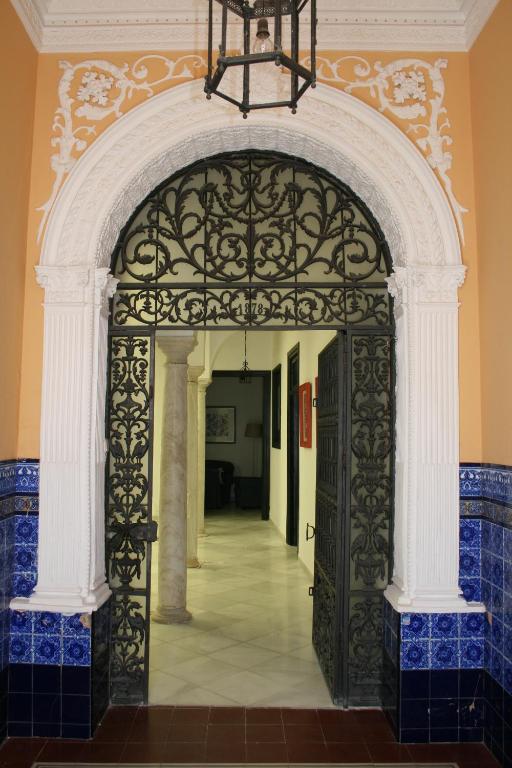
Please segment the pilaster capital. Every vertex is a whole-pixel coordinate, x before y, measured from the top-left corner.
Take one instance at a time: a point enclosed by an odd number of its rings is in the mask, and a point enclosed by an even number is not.
[[[189,383],[193,383],[198,384],[198,380],[204,371],[204,366],[190,366],[189,364],[187,372],[187,379]]]
[[[110,298],[114,295],[118,281],[110,273],[109,268],[92,268],[88,266],[75,265],[77,266],[35,266],[37,283],[45,290],[45,304],[77,305],[93,303],[100,306],[106,306]]]
[[[165,332],[157,333],[156,338],[157,344],[164,354],[166,358],[166,364],[179,364],[186,365],[188,357],[195,347],[197,343],[197,333],[189,331],[178,332]]]
[[[417,266],[413,265],[408,267],[396,267],[391,275],[386,280],[389,291],[395,301],[396,306],[414,303],[419,304],[457,304],[457,290],[465,281],[466,267],[462,265],[436,266],[426,265]]]
[[[119,280],[113,277],[108,268],[96,268],[94,277],[95,281],[95,303],[100,306],[107,306],[110,299],[114,296]]]
[[[205,395],[208,388],[211,384],[212,383],[212,379],[213,378],[209,377],[207,378],[199,379],[198,382],[199,393]]]
[[[37,283],[45,290],[45,304],[79,304],[84,302],[86,294],[86,290],[90,282],[90,268],[82,266],[35,266]]]

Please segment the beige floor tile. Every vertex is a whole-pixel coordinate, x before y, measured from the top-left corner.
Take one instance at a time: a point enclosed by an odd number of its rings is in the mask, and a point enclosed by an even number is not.
[[[199,557],[203,567],[188,570],[188,606],[194,619],[186,625],[170,626],[151,623],[149,700],[151,704],[207,705],[322,706],[331,706],[330,698],[311,644],[312,601],[307,592],[313,578],[297,558],[295,550],[287,546],[272,524],[262,521],[255,512],[227,512],[206,517],[206,535],[199,538]],[[158,602],[156,597],[158,551],[153,558],[153,607]]]

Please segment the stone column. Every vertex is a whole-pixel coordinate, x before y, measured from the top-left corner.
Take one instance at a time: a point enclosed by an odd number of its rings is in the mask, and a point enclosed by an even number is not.
[[[198,482],[198,379],[204,370],[204,366],[188,366],[187,400],[188,404],[187,431],[187,567],[197,569],[200,565],[197,555],[198,520],[197,514],[198,504],[197,496],[199,487]]]
[[[464,282],[465,266],[413,266],[397,269],[388,280],[389,290],[394,298],[397,336],[396,358],[397,374],[394,557],[393,582],[384,593],[396,610],[410,612],[453,612],[482,611],[483,605],[465,603],[458,584],[459,568],[459,414],[458,369],[458,307],[457,290]]]
[[[29,598],[15,598],[11,604],[13,609],[70,613],[96,611],[111,595],[105,576],[104,535],[104,471],[107,445],[104,434],[108,316],[108,303],[117,283],[106,268],[41,266],[36,268],[38,282],[45,289],[42,400],[38,574],[37,586]]]
[[[198,450],[197,497],[197,522],[198,534],[204,534],[205,530],[204,516],[205,510],[205,454],[206,456],[205,443],[206,411],[206,392],[212,380],[212,378],[204,379],[198,381],[198,441],[197,446]]]
[[[152,617],[156,622],[168,624],[187,622],[192,618],[186,607],[187,568],[187,359],[196,344],[196,336],[192,331],[157,333],[157,342],[166,356],[163,415],[162,420],[162,451],[159,517],[158,588],[158,606]]]

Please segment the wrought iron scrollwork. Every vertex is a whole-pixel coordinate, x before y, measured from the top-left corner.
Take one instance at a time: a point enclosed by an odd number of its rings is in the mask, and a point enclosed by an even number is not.
[[[348,632],[349,656],[349,696],[351,701],[366,704],[379,703],[382,668],[382,592],[388,582],[392,489],[392,410],[391,337],[374,334],[353,334],[351,338],[350,428],[348,448],[350,457],[349,476],[350,499],[349,546],[347,555],[350,559],[350,602]]]
[[[150,453],[152,438],[151,399],[151,338],[137,336],[113,336],[111,343],[109,402],[109,439],[110,453],[107,481],[107,559],[109,583],[113,592],[111,639],[111,672],[112,700],[118,703],[142,702],[146,697],[147,678],[145,672],[146,636],[148,628],[147,593],[150,577],[147,538],[146,534],[151,515],[150,479],[151,475]]]
[[[389,297],[384,280],[389,270],[389,253],[383,235],[367,208],[347,186],[305,162],[284,156],[253,151],[207,159],[167,181],[149,196],[127,226],[118,244],[113,267],[120,284],[114,307],[114,324],[120,327],[128,325],[164,326],[168,325],[207,328],[227,326],[324,327],[359,324],[382,326],[389,322]]]

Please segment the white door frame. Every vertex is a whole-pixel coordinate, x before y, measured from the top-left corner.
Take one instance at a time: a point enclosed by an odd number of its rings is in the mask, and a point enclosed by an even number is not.
[[[44,353],[41,434],[39,557],[38,583],[31,597],[12,601],[15,608],[69,612],[96,610],[110,595],[104,573],[104,414],[109,299],[117,282],[109,275],[110,258],[120,232],[133,211],[155,187],[175,172],[206,156],[252,148],[295,155],[316,164],[349,185],[368,206],[384,231],[395,269],[387,284],[395,300],[397,343],[397,388],[394,562],[393,583],[385,593],[398,611],[468,611],[458,586],[459,471],[458,316],[457,290],[465,278],[456,226],[448,200],[427,161],[405,135],[382,114],[344,92],[321,84],[304,99],[296,116],[284,110],[261,111],[242,121],[238,112],[220,100],[206,101],[201,80],[172,88],[133,109],[107,129],[80,158],[61,189],[49,219],[36,278],[45,289]]]

